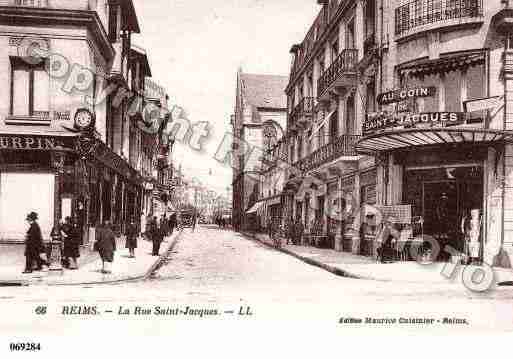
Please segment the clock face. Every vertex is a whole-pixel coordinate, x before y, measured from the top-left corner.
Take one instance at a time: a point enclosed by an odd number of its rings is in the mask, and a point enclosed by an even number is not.
[[[90,126],[92,122],[92,115],[89,111],[84,110],[80,111],[76,114],[75,120],[77,127],[82,128],[86,128]]]

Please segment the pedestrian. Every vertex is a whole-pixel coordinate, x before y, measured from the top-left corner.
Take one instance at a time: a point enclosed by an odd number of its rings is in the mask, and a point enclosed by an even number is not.
[[[138,234],[139,232],[134,220],[132,219],[127,228],[126,241],[125,247],[129,250],[129,254],[130,258],[135,258],[135,248],[137,248],[137,240]]]
[[[195,230],[197,218],[196,217],[196,213],[194,212],[192,216],[191,222],[192,220],[191,227],[191,232],[194,232]]]
[[[78,220],[75,218],[71,219],[70,217],[66,217],[65,222],[62,226],[61,231],[64,235],[64,246],[63,255],[65,267],[69,269],[74,270],[78,269],[78,259],[80,256],[80,228],[78,224]]]
[[[165,215],[161,218],[160,223],[160,227],[159,225],[161,232],[162,230],[162,234],[165,238],[167,236],[169,231],[168,222],[166,217]]]
[[[151,221],[149,230],[150,236],[151,239],[153,243],[153,247],[152,254],[154,256],[158,256],[159,254],[161,242],[163,238],[161,235],[161,233],[160,229],[158,225],[157,217],[153,217],[152,221]]]
[[[112,273],[112,264],[114,260],[114,256],[116,249],[116,240],[115,235],[111,227],[110,221],[105,221],[103,225],[98,229],[97,238],[95,245],[95,247],[99,253],[102,261],[102,266],[101,273]]]
[[[169,226],[170,234],[171,236],[174,231],[174,230],[177,225],[177,218],[176,213],[173,213],[170,217],[169,222]]]
[[[29,224],[29,228],[26,235],[25,248],[25,253],[26,260],[24,274],[32,273],[34,261],[37,265],[37,270],[42,270],[42,265],[43,263],[47,265],[49,264],[41,259],[41,254],[45,252],[42,237],[41,230],[37,222],[38,218],[38,214],[36,212],[32,212],[27,215],[26,220]]]
[[[71,231],[72,227],[71,222],[71,217],[67,216],[64,220],[64,222],[61,222],[60,227],[61,234],[63,242],[63,253],[61,261],[64,268],[69,268],[70,264],[69,259],[69,255],[71,251]]]
[[[140,223],[140,228],[141,234],[140,232],[141,237],[144,237],[146,231],[147,219],[146,215],[143,213],[141,214]]]
[[[378,258],[381,263],[390,263],[394,258],[396,256],[395,245],[400,238],[400,233],[395,226],[398,224],[398,220],[393,217],[389,217],[385,222],[382,230],[379,236],[381,244],[377,251],[378,253]]]

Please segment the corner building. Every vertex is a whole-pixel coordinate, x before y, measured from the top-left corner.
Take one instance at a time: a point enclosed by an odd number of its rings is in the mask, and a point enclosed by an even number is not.
[[[386,206],[401,223],[401,236],[405,241],[428,235],[435,239],[441,248],[439,259],[448,261],[451,255],[443,249],[448,245],[476,261],[511,268],[513,250],[513,212],[511,172],[512,141],[510,80],[511,76],[508,35],[511,30],[507,22],[512,20],[509,2],[498,2],[475,0],[458,1],[446,0],[385,1],[378,21],[384,23],[377,54],[382,71],[379,81],[376,112],[368,112],[362,130],[363,138],[356,144],[357,153],[375,156],[377,167],[378,203]],[[470,243],[468,225],[474,228]]]
[[[26,230],[25,216],[31,211],[38,212],[44,240],[49,242],[52,229],[65,216],[76,216],[82,229],[82,241],[85,245],[94,238],[96,228],[102,221],[111,220],[122,233],[127,222],[141,216],[144,176],[151,171],[153,154],[143,154],[144,143],[154,143],[158,135],[150,135],[140,130],[136,124],[148,99],[136,100],[125,94],[144,93],[146,77],[151,75],[146,54],[143,50],[133,48],[131,42],[132,34],[141,32],[132,0],[0,0],[0,83],[5,90],[0,95],[0,242],[24,242]],[[86,141],[76,127],[78,115],[84,113],[91,115],[94,135]],[[40,48],[41,61],[30,61],[23,49]],[[61,66],[69,70],[65,76],[57,73]],[[82,70],[78,76],[73,77],[74,66]]]
[[[512,107],[512,36],[513,5],[511,1],[489,2],[478,0],[395,0],[317,1],[322,7],[303,42],[292,46],[292,69],[287,89],[289,112],[287,124],[287,138],[292,166],[296,169],[285,186],[293,203],[287,215],[305,224],[304,241],[364,255],[376,255],[376,229],[381,221],[393,216],[401,233],[401,242],[410,243],[428,236],[435,239],[441,248],[440,260],[449,260],[452,255],[443,250],[447,244],[476,261],[511,268],[513,257]],[[375,230],[363,233],[360,229],[365,222]],[[332,213],[342,214],[343,221],[331,221]],[[401,258],[410,259],[403,250]],[[470,235],[472,239],[471,249],[468,240]]]

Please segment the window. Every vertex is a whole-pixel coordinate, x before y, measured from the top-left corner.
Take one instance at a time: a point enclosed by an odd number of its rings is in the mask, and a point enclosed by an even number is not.
[[[366,111],[367,113],[371,113],[376,111],[375,98],[376,100],[375,91],[375,83],[376,82],[372,81],[367,85],[366,98]]]
[[[120,31],[119,26],[119,18],[118,14],[119,10],[119,6],[117,5],[111,5],[113,6],[109,6],[109,38],[111,42],[118,42],[119,40]]]
[[[336,138],[338,135],[339,130],[338,127],[339,116],[338,115],[338,109],[331,115],[329,123],[330,127],[330,136],[332,140]]]
[[[349,49],[354,49],[355,47],[355,27],[354,18],[347,24],[346,35],[346,48]]]
[[[298,136],[298,146],[297,150],[298,150],[297,156],[298,160],[301,160],[303,155],[303,140],[301,136]]]
[[[319,148],[325,145],[325,129],[324,125],[322,126],[321,126],[319,130],[317,136],[318,134],[319,142]]]
[[[49,119],[49,95],[50,87],[48,73],[46,72],[43,64],[37,65],[32,65],[25,62],[19,58],[13,58],[11,62],[12,67],[11,84],[11,110],[10,112],[12,116],[34,116]]]
[[[309,73],[307,77],[307,96],[309,97],[313,97],[313,74],[311,73]]]
[[[355,102],[354,93],[352,93],[348,98],[346,102],[346,134],[351,135],[355,133]]]
[[[338,40],[335,40],[331,45],[331,55],[332,63],[335,61],[339,53],[339,45]]]
[[[374,35],[375,31],[375,0],[367,0],[365,4],[365,20],[364,24],[365,28],[365,38],[368,39],[372,37]]]

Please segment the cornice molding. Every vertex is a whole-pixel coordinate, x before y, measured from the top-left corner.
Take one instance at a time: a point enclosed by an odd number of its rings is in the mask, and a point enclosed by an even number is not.
[[[42,25],[46,26],[59,25],[65,25],[86,26],[91,32],[99,48],[106,58],[107,62],[114,58],[115,51],[109,40],[106,32],[96,12],[84,10],[69,10],[41,8],[23,8],[8,6],[0,6],[0,24],[13,26],[26,25]]]

